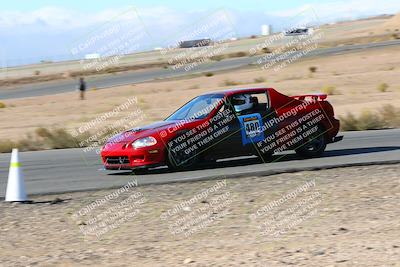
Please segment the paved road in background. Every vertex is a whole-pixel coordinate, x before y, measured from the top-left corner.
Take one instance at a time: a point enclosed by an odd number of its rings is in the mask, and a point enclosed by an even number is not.
[[[123,171],[104,171],[96,153],[85,153],[80,149],[51,150],[47,151],[27,152],[20,153],[21,160],[25,176],[26,187],[28,194],[42,194],[86,190],[102,189],[122,186],[135,177],[141,185],[148,184],[179,182],[226,177],[230,178],[255,175],[265,175],[289,171],[306,170],[317,168],[327,168],[337,166],[343,166],[355,164],[380,163],[389,161],[400,162],[400,129],[388,130],[353,132],[344,133],[344,141],[329,145],[324,157],[312,159],[300,159],[293,153],[287,154],[277,162],[269,163],[261,163],[255,158],[243,158],[218,162],[212,166],[200,166],[197,170],[180,172],[170,172],[165,168],[154,169],[145,175],[133,175],[129,172]],[[6,187],[10,154],[0,154],[0,197],[4,197]],[[275,156],[276,160],[283,156]],[[340,168],[337,173],[340,174]]]
[[[182,68],[177,70],[165,69],[151,69],[132,72],[125,72],[112,75],[105,75],[94,77],[88,77],[88,87],[95,87],[99,89],[122,85],[139,83],[156,79],[172,78],[190,74],[206,72],[226,70],[238,68],[256,63],[260,56],[255,57],[249,57],[237,58],[214,62],[208,62],[200,65],[196,68],[190,71],[186,71]],[[23,85],[11,88],[0,88],[0,99],[6,99],[39,96],[69,92],[76,90],[77,82],[73,80],[67,80],[63,81],[59,81],[36,84]],[[312,51],[305,55],[305,57],[320,56],[326,56],[346,53],[358,51],[365,49],[380,48],[400,45],[400,40],[384,41],[386,42],[342,46],[333,48],[317,49]]]

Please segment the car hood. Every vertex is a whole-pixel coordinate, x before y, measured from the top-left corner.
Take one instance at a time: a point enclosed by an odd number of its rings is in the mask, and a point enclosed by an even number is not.
[[[151,135],[157,135],[162,131],[175,128],[177,125],[179,121],[160,121],[141,127],[133,128],[124,132],[118,134],[110,138],[107,142],[108,143],[124,143],[131,142],[139,138],[145,137]]]

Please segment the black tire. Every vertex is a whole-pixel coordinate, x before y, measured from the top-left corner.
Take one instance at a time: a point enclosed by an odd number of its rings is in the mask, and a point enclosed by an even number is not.
[[[183,170],[193,167],[197,164],[197,157],[196,155],[192,155],[189,157],[185,159],[177,159],[176,154],[172,153],[169,150],[167,153],[167,164],[169,169],[172,170]]]
[[[140,175],[147,174],[148,170],[147,168],[136,168],[138,169],[133,169],[132,172],[134,175]]]
[[[175,150],[173,145],[169,145],[174,143],[174,139],[167,144],[167,164],[170,170],[182,170],[187,169],[191,167],[193,167],[197,164],[199,155],[198,154],[196,150],[189,151],[191,152],[189,153],[185,153],[185,149],[181,149],[177,151]]]
[[[265,163],[271,162],[273,159],[273,152],[261,153],[261,151],[259,155],[256,155]]]
[[[305,158],[311,158],[320,156],[324,153],[327,144],[323,127],[319,125],[317,131],[313,134],[308,137],[307,138],[302,146],[295,150],[298,155]]]

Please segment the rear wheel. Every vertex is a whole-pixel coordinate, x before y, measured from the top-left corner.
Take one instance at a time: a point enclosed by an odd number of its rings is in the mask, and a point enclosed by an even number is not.
[[[261,153],[257,156],[265,163],[271,162],[273,158],[273,152],[262,153],[260,152]]]
[[[302,157],[308,158],[317,157],[322,155],[326,148],[326,139],[324,134],[324,130],[322,126],[318,126],[318,130],[313,134],[308,137],[304,140],[304,144],[299,148],[295,150],[298,155]]]

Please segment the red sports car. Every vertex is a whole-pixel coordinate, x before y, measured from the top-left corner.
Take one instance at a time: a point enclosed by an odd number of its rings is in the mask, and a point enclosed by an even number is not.
[[[199,162],[212,161],[223,158],[251,155],[256,155],[265,161],[270,160],[273,154],[287,150],[294,150],[303,157],[316,157],[323,153],[327,144],[339,141],[344,137],[337,136],[339,129],[339,120],[335,119],[333,108],[326,99],[326,95],[318,95],[286,96],[271,88],[253,88],[249,89],[235,89],[201,95],[191,100],[163,121],[126,131],[110,138],[102,148],[101,155],[105,168],[111,170],[141,170],[162,165],[167,165],[172,169],[188,168]]]

